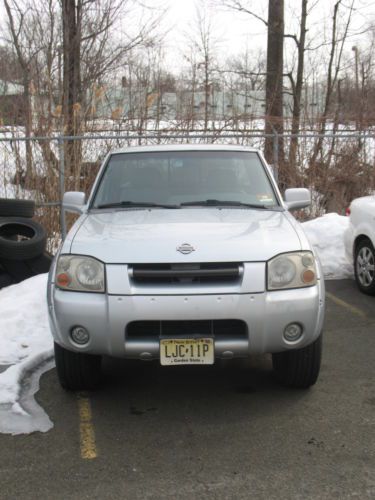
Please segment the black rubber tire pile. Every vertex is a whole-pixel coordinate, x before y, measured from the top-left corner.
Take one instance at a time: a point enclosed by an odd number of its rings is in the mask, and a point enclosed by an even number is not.
[[[30,200],[21,200],[0,198],[0,289],[13,284],[18,283],[35,275],[48,272],[52,261],[52,256],[45,251],[47,237],[45,229],[38,223],[32,219],[34,215],[35,207],[35,203]]]

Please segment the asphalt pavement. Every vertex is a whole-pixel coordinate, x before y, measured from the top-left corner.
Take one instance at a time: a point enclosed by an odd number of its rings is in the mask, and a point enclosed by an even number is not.
[[[37,399],[55,424],[49,432],[18,436],[0,435],[0,499],[133,499],[374,499],[375,494],[375,298],[358,293],[353,281],[327,282],[327,305],[322,369],[317,385],[306,391],[286,389],[278,384],[272,374],[270,357],[263,356],[244,361],[223,362],[211,367],[162,367],[155,363],[135,363],[106,359],[104,365],[105,379],[99,392],[75,394],[63,391],[58,384],[55,369],[43,375]]]

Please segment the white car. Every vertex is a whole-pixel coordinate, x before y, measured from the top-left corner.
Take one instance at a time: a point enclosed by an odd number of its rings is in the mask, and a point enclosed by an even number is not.
[[[345,234],[345,246],[348,257],[354,264],[354,272],[356,281],[359,288],[362,292],[371,295],[375,295],[375,196],[367,196],[353,200],[347,212],[350,218],[349,227]]]

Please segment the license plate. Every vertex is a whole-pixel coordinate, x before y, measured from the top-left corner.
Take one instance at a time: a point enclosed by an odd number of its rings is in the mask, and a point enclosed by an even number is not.
[[[198,338],[196,339],[160,339],[160,359],[161,365],[172,365],[195,364],[214,364],[214,343],[212,338]]]

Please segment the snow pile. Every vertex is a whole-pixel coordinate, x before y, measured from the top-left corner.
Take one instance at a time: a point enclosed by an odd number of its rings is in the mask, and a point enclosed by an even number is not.
[[[322,264],[325,279],[344,279],[353,277],[353,264],[349,262],[345,253],[344,240],[344,234],[349,225],[349,217],[341,216],[335,213],[330,213],[313,220],[303,223],[303,227],[311,243],[317,252]]]
[[[48,321],[46,296],[47,274],[43,274],[31,278],[17,285],[10,286],[0,291],[0,365],[12,365],[0,374],[0,431],[9,432],[9,418],[6,423],[4,416],[4,411],[9,411],[13,414],[33,417],[27,413],[21,402],[22,396],[22,383],[32,371],[44,365],[46,370],[52,366],[50,362],[53,358],[53,343]]]

